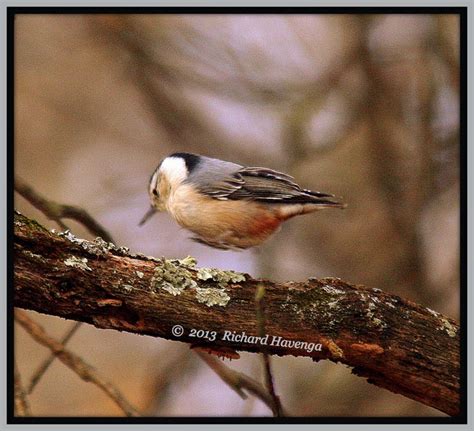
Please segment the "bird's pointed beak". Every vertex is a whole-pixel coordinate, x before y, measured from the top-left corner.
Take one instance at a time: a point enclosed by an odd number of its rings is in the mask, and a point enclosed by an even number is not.
[[[157,211],[152,205],[149,210],[146,213],[139,223],[139,226],[141,226],[153,216]]]

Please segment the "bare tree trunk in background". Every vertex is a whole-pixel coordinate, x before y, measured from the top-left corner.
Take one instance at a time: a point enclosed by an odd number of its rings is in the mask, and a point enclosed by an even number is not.
[[[374,59],[374,54],[369,48],[369,38],[373,20],[373,16],[365,15],[353,18],[359,23],[360,59],[366,78],[368,89],[366,108],[366,118],[369,123],[369,141],[373,175],[385,201],[387,217],[387,229],[393,230],[393,246],[400,250],[397,260],[394,264],[393,283],[405,285],[408,291],[413,292],[418,301],[429,304],[432,298],[429,284],[424,271],[420,225],[421,214],[433,191],[433,137],[431,129],[433,98],[432,67],[423,67],[423,75],[414,82],[420,118],[419,129],[412,130],[414,144],[399,141],[400,131],[404,134],[410,133],[409,127],[404,118],[404,107],[400,104],[404,99],[393,95],[388,88],[381,70],[385,66]],[[430,56],[425,55],[421,60],[425,66]]]

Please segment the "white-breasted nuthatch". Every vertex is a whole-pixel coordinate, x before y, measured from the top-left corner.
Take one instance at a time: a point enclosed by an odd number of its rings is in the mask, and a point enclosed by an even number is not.
[[[155,212],[166,210],[182,226],[195,234],[194,240],[218,249],[246,249],[260,244],[279,228],[282,222],[294,216],[309,213],[328,207],[344,208],[346,205],[336,200],[334,195],[300,188],[289,175],[266,168],[258,167],[247,167],[234,163],[189,153],[174,153],[162,160],[150,178],[149,189],[151,207],[139,224],[144,224]]]

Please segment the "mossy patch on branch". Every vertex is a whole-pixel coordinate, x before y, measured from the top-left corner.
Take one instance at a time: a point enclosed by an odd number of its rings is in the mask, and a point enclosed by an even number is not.
[[[49,231],[46,229],[36,221],[32,219],[30,219],[22,215],[19,211],[15,210],[14,213],[14,225],[20,227],[24,226],[34,231],[47,232]]]
[[[168,260],[163,258],[160,262],[161,264],[155,267],[153,276],[151,279],[151,290],[156,293],[159,290],[163,290],[175,296],[182,294],[186,288],[194,288],[196,292],[196,298],[200,303],[204,303],[209,306],[219,305],[224,307],[229,302],[230,296],[226,293],[225,288],[232,283],[238,283],[246,280],[245,275],[232,271],[226,271],[210,268],[196,268],[197,262],[195,258],[189,256],[183,259],[176,259]],[[204,282],[204,286],[208,283],[210,283],[209,287],[197,287],[199,283],[194,280],[196,279]]]
[[[230,300],[230,296],[226,293],[224,289],[212,288],[202,288],[196,287],[196,298],[199,303],[203,303],[210,307],[217,305],[222,306],[226,306]]]
[[[126,247],[118,247],[114,244],[110,242],[105,241],[100,237],[96,237],[93,241],[89,241],[84,239],[78,238],[68,230],[57,234],[58,236],[63,237],[71,242],[71,243],[76,244],[83,248],[87,252],[96,256],[101,256],[111,251],[121,255],[126,255],[129,253],[129,249]],[[56,233],[54,229],[52,233]]]
[[[92,271],[92,270],[87,264],[89,259],[85,258],[79,258],[75,256],[71,256],[65,260],[64,263],[67,266],[73,267],[88,271]]]
[[[219,287],[223,288],[227,286],[231,283],[237,283],[242,282],[246,280],[244,274],[231,271],[226,271],[210,268],[199,268],[197,272],[197,278],[204,281],[213,281],[217,283]]]
[[[175,296],[181,294],[187,287],[197,287],[197,283],[193,279],[193,274],[186,267],[186,265],[180,265],[179,260],[172,260],[162,259],[162,264],[155,267],[153,276],[151,279],[151,290],[155,292],[160,289],[164,290]]]

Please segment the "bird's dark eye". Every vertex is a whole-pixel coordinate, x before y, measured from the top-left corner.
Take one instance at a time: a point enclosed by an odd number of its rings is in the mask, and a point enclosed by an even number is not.
[[[152,195],[158,196],[158,192],[157,189],[153,189],[152,193],[154,194]]]

